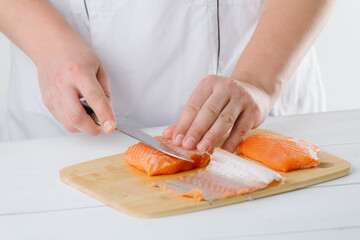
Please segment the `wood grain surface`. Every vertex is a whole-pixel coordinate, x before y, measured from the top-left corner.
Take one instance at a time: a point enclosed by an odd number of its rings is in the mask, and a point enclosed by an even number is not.
[[[341,177],[350,173],[351,166],[349,162],[328,153],[322,151],[319,153],[320,161],[319,166],[315,168],[298,170],[287,173],[279,173],[286,178],[285,184],[274,183],[268,186],[266,189],[249,194],[229,198],[215,201],[211,203],[205,201],[197,202],[190,198],[174,196],[168,193],[162,191],[156,187],[149,187],[150,184],[164,181],[191,174],[199,170],[198,169],[171,175],[155,176],[151,177],[129,165],[124,160],[122,154],[105,157],[67,167],[60,171],[60,179],[65,183],[99,200],[112,207],[132,216],[144,218],[149,218],[160,217],[202,210],[256,199],[294,190]],[[273,133],[269,131],[262,129],[251,130],[249,135],[260,133]]]

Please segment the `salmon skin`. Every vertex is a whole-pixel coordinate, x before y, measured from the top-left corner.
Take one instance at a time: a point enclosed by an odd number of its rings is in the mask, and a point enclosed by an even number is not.
[[[146,172],[149,176],[169,174],[173,174],[181,171],[185,171],[206,166],[210,158],[209,154],[204,152],[204,153],[194,150],[187,150],[180,147],[174,145],[170,139],[165,139],[159,136],[155,137],[163,143],[167,145],[174,150],[188,157],[194,161],[194,163],[182,160],[168,155],[140,142],[128,148],[124,155],[124,159],[131,165],[142,171]]]
[[[155,184],[163,190],[173,195],[191,197],[198,201],[204,200],[211,201],[249,193],[265,188],[273,181],[278,181],[283,182],[284,178],[277,173],[267,168],[258,165],[219,148],[216,148],[211,156],[210,164],[207,166],[205,170],[201,170],[194,174],[177,178],[177,179]]]
[[[296,169],[316,167],[320,161],[317,153],[320,151],[319,147],[311,143],[301,139],[277,135],[263,134],[255,134],[245,139],[240,145],[238,149],[239,153],[254,160],[258,161],[275,170],[285,172],[291,171]]]

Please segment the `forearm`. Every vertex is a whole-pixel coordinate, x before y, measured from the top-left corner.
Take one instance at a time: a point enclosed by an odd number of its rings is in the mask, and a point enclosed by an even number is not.
[[[249,82],[265,90],[269,95],[275,101],[303,58],[314,42],[316,38],[329,16],[332,8],[334,4],[334,0],[303,0],[299,1],[295,0],[288,1],[278,0],[267,0],[255,31],[252,37],[240,58],[233,72],[232,77],[236,79],[243,78],[243,74],[248,75]]]
[[[21,49],[37,64],[41,62],[46,63],[51,54],[57,52],[62,51],[70,42],[77,41],[83,41],[80,37],[71,27],[60,13],[46,0],[0,0],[0,30]]]

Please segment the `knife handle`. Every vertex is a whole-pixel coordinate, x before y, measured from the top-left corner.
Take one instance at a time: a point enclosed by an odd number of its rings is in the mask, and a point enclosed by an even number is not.
[[[100,126],[101,125],[100,122],[97,117],[95,113],[88,103],[86,101],[83,97],[82,99],[81,97],[80,102],[84,108],[87,114],[92,118],[95,123],[96,124]]]

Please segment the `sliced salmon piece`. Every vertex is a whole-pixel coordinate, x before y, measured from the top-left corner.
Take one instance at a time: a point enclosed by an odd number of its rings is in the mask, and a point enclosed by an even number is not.
[[[174,195],[181,196],[191,197],[198,201],[205,200],[210,201],[244,194],[265,188],[270,183],[274,181],[283,181],[284,179],[277,173],[271,170],[251,162],[240,157],[218,148],[217,147],[212,155],[210,163],[205,170],[201,170],[194,174],[157,184],[162,190]]]
[[[170,140],[165,140],[161,137],[156,137],[160,140],[175,150],[180,151],[184,155],[194,160],[194,163],[178,159],[174,157],[170,156],[151,147],[143,143],[139,143],[132,146],[128,148],[124,155],[124,159],[131,165],[142,171],[146,172],[150,176],[167,174],[171,174],[196,168],[200,168],[206,166],[209,160],[210,156],[206,153],[202,153],[195,150],[186,150],[179,147],[174,146]]]
[[[258,161],[275,170],[286,172],[303,168],[310,168],[318,165],[320,161],[317,153],[320,151],[319,147],[307,141],[301,139],[290,137],[266,134],[255,134],[245,139],[240,145],[238,149],[241,154],[254,160]]]

